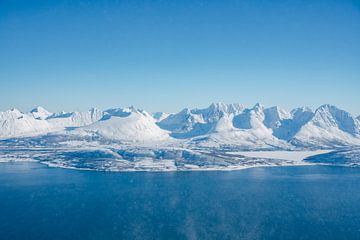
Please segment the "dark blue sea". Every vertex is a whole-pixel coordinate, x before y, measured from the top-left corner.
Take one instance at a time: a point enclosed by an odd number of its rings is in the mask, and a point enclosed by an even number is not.
[[[186,172],[153,173],[149,172],[133,172],[117,173],[86,171],[52,168],[36,163],[0,163],[0,240],[58,240],[157,239],[325,239],[360,239],[360,168],[353,168],[322,166],[254,168],[240,171]]]

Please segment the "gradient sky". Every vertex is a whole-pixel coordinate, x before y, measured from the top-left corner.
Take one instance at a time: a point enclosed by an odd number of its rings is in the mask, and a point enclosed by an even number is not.
[[[15,107],[25,111],[36,105],[41,105],[53,111],[66,110],[85,110],[93,106],[101,108],[132,105],[151,111],[178,111],[185,107],[204,107],[213,102],[239,102],[250,107],[258,101],[267,106],[278,105],[287,109],[304,105],[314,108],[324,103],[330,103],[356,114],[360,114],[360,1],[356,0],[273,0],[240,0],[196,1],[192,0],[172,1],[166,0],[132,1],[70,1],[0,0],[0,111]]]

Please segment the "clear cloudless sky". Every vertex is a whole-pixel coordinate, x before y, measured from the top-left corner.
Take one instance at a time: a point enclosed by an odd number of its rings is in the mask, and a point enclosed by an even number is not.
[[[250,107],[259,101],[266,106],[278,105],[286,109],[304,105],[315,108],[324,103],[330,103],[356,114],[360,114],[360,0],[216,0],[203,1],[185,0],[179,1],[157,0],[142,1],[132,0],[127,1],[15,0],[0,0],[0,111],[15,107],[26,112],[39,104],[52,111],[67,110],[85,110],[93,106],[103,108],[133,105],[151,111],[178,111],[185,107],[204,107],[213,102],[239,102]]]

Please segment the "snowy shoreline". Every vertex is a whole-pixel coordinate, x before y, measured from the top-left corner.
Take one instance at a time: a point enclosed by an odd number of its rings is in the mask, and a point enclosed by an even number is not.
[[[275,167],[298,166],[320,165],[321,164],[302,161],[308,157],[331,152],[333,150],[316,150],[314,151],[260,151],[238,152],[229,152],[226,154],[234,154],[234,157],[241,155],[254,159],[258,159],[263,162],[251,165],[245,162],[241,166],[241,163],[227,166],[213,166],[209,165],[203,166],[191,164],[185,164],[182,166],[176,166],[174,160],[165,160],[155,161],[147,159],[135,162],[134,165],[121,167],[95,168],[81,167],[75,167],[67,164],[67,162],[48,162],[35,160],[30,158],[26,159],[22,158],[23,159],[9,158],[10,159],[1,158],[0,163],[9,162],[37,162],[52,168],[61,168],[74,170],[89,171],[116,172],[175,172],[180,171],[184,172],[189,171],[235,171],[259,167]],[[281,160],[274,162],[269,160]],[[115,163],[117,160],[114,160]]]

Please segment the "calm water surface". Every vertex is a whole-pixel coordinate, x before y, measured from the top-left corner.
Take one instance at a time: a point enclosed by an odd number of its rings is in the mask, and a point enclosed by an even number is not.
[[[35,163],[0,163],[0,240],[16,240],[67,239],[71,240],[106,239],[329,239],[360,239],[360,168],[349,168],[318,166],[296,167],[257,168],[240,171],[224,172],[122,173],[93,172],[51,168]]]

